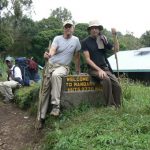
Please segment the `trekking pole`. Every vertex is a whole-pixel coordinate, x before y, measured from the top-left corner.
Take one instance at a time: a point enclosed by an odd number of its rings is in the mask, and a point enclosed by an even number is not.
[[[41,97],[43,89],[44,83],[44,76],[47,64],[47,62],[49,61],[45,60],[45,65],[43,69],[42,77],[42,81],[39,93],[39,97]],[[40,98],[38,109],[38,113],[40,120],[41,118],[41,109],[42,101]],[[51,40],[49,41],[48,50],[49,50],[51,46]]]
[[[116,63],[117,70],[117,74],[119,82],[120,82],[119,73],[119,67],[118,62],[117,51],[119,51],[119,46],[117,38],[116,29],[112,28],[111,30],[113,38],[114,44],[114,52]],[[115,45],[118,44],[117,46]]]

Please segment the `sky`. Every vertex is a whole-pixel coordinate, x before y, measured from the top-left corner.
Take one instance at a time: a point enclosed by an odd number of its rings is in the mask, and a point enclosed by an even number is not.
[[[114,27],[119,31],[124,34],[128,32],[132,34],[136,37],[139,37],[148,30],[150,30],[150,11],[149,13],[150,7],[150,0],[33,0],[33,10],[32,16],[33,20],[40,20],[44,18],[48,18],[50,16],[51,10],[53,10],[59,7],[66,8],[71,12],[73,19],[76,23],[87,23],[91,20],[99,20],[99,21],[104,27],[105,28],[110,31],[112,27]]]

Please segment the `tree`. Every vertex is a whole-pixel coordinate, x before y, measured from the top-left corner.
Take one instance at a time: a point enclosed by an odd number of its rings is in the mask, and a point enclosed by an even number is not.
[[[8,50],[10,54],[11,52],[14,53],[18,51],[16,50],[20,51],[19,46],[22,50],[23,45],[27,46],[30,44],[26,41],[29,41],[29,36],[27,36],[23,30],[28,26],[26,26],[25,15],[26,11],[30,9],[32,2],[32,0],[2,0],[0,3],[1,7],[1,11],[2,15],[1,20],[1,36],[2,40],[0,42],[0,50],[3,51]],[[24,37],[24,39],[23,41],[27,44],[23,44],[21,41],[20,43],[20,39],[23,39],[22,37]],[[29,32],[30,32],[30,30],[26,31]],[[23,25],[24,22],[24,27]],[[6,40],[7,38],[7,42]]]
[[[72,20],[72,15],[70,11],[65,8],[59,7],[60,8],[56,8],[54,11],[53,9],[50,15],[50,17],[53,17],[59,19],[62,23],[67,20]]]
[[[24,13],[28,11],[29,9],[30,7],[31,9],[32,0],[1,0],[0,4],[2,13],[4,13],[4,15],[7,14],[9,14],[9,16],[16,16],[16,18],[18,18],[22,16],[23,14]]]
[[[32,2],[32,0],[1,0],[0,3],[1,21],[0,19],[1,23],[1,31],[2,29],[3,20],[6,22],[7,18],[9,22],[6,27],[4,25],[3,27],[6,28],[7,28],[7,26],[12,26],[10,27],[14,30],[14,34],[15,34],[15,30],[17,30],[17,29],[20,25],[21,20],[25,15],[28,10],[30,10]]]
[[[49,45],[48,45],[50,41],[52,41],[55,36],[58,35],[60,35],[64,32],[60,29],[54,29],[56,30],[52,30],[42,31],[40,32],[33,38],[32,43],[32,48],[29,52],[30,56],[32,56],[42,65],[44,64],[44,60],[43,57],[44,52],[47,50]]]
[[[39,32],[44,31],[57,29],[61,29],[62,27],[62,23],[58,18],[50,17],[46,19],[42,19],[41,21],[37,22],[36,22],[38,29]]]
[[[140,42],[140,39],[139,39],[135,37],[131,34],[127,34],[123,36],[119,36],[120,48],[122,50],[135,50],[141,48],[142,46]]]
[[[1,0],[0,3],[0,32],[2,32],[2,22],[1,24],[2,20],[1,18],[3,18],[1,16],[2,10],[8,6],[8,1],[4,0]]]
[[[146,47],[150,47],[150,31],[146,31],[141,37],[140,39],[142,44]]]
[[[10,46],[11,48],[14,42],[14,37],[11,23],[12,19],[11,21],[12,18],[8,17],[10,18],[6,17],[8,18],[2,18],[1,20],[1,24],[0,37],[1,41],[0,39],[0,52],[9,50]]]
[[[1,14],[3,9],[5,9],[8,5],[8,1],[6,0],[1,0],[0,3],[0,17],[1,19]]]
[[[22,18],[18,29],[16,33],[15,40],[13,45],[12,48],[11,48],[9,53],[13,53],[15,55],[23,56],[27,56],[29,52],[30,49],[32,49],[32,41],[35,35],[36,36],[38,34],[38,30],[36,25],[34,21],[29,18],[27,18],[26,16]]]
[[[75,28],[75,35],[79,37],[80,40],[83,40],[86,36],[87,38],[88,32],[87,33],[88,24],[84,23],[80,23],[76,25]]]
[[[0,43],[0,52],[5,51],[9,48],[7,47],[11,47],[11,39],[9,35],[7,35],[9,34],[5,32],[4,34],[4,32],[0,32],[0,40],[1,38]]]

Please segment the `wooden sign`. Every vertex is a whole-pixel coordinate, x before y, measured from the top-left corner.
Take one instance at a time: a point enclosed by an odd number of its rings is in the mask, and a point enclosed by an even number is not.
[[[75,91],[98,91],[102,90],[101,85],[98,83],[92,82],[89,75],[69,75],[71,76],[67,76],[63,78],[63,91],[68,91],[66,92]]]

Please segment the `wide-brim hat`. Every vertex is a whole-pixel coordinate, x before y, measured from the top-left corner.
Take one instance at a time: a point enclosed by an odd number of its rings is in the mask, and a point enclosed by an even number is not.
[[[100,32],[102,29],[103,31],[103,26],[100,24],[98,20],[93,20],[89,22],[89,25],[87,29],[90,30],[91,27],[96,26],[94,27],[99,27]]]

